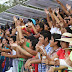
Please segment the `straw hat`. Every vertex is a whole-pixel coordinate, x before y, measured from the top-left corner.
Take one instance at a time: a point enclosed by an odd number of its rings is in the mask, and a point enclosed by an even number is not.
[[[70,33],[66,33],[68,32],[64,33],[63,33],[61,37],[61,39],[55,39],[57,40],[67,42],[71,42],[72,40],[72,34]]]
[[[72,40],[72,38],[62,38],[60,39],[55,39],[57,40],[67,42],[71,42]]]
[[[63,33],[62,36],[69,37],[71,37],[72,39],[72,34],[67,32],[65,33]]]

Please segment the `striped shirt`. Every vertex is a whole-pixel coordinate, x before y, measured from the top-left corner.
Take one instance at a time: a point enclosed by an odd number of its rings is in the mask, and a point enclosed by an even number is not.
[[[38,64],[38,72],[42,72],[46,72],[46,65]],[[47,54],[49,54],[49,53],[52,49],[52,47],[50,47],[50,42],[45,48]],[[40,60],[41,58],[40,57],[40,53],[38,51],[38,56]],[[41,67],[41,65],[42,65],[42,66]],[[41,71],[41,70],[42,70],[43,71]]]

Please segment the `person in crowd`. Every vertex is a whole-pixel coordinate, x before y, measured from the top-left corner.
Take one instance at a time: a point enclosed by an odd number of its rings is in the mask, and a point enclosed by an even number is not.
[[[5,26],[1,26],[0,24],[0,72],[21,72],[23,67],[24,69],[22,70],[26,71],[28,69],[31,71],[33,67],[36,70],[32,72],[52,72],[64,69],[64,70],[66,69],[67,71],[67,68],[70,70],[69,68],[72,68],[72,51],[70,50],[69,50],[72,45],[70,46],[69,47],[69,42],[70,44],[72,40],[72,14],[71,5],[67,4],[66,3],[66,7],[58,0],[55,1],[61,6],[61,8],[57,7],[56,9],[50,8],[49,7],[47,11],[46,7],[44,10],[46,14],[47,18],[29,18],[28,19],[16,18],[14,15],[13,20],[14,20],[12,25],[11,26],[7,23]],[[67,72],[66,70],[65,72]]]
[[[36,48],[37,52],[38,50],[38,48],[37,50],[38,46],[42,46],[44,48],[45,54],[47,54],[53,49],[50,47],[50,43],[49,42],[51,38],[51,33],[47,31],[45,31],[40,34],[38,45],[37,43]],[[39,51],[36,56],[34,58],[27,60],[26,65],[25,63],[25,68],[29,67],[32,63],[41,63],[41,59]],[[41,64],[38,64],[38,72],[41,72]],[[44,65],[42,68],[42,70],[45,72],[46,70],[45,71],[46,67],[44,70]],[[47,33],[46,34],[46,32],[47,32]]]

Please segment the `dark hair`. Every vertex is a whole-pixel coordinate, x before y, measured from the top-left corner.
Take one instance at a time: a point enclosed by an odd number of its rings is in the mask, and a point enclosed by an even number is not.
[[[38,25],[40,26],[40,29],[41,27],[43,31],[44,29],[44,25],[41,21]]]
[[[54,41],[55,43],[57,41],[58,42],[57,45],[59,47],[61,47],[60,43],[61,42],[55,39],[60,39],[61,37],[61,35],[59,34],[54,34],[56,33],[52,34]]]
[[[14,28],[15,28],[15,23],[10,26]]]
[[[5,30],[10,28],[10,25],[9,27],[8,22],[5,26]]]
[[[38,17],[36,20],[39,21]]]
[[[38,39],[33,40],[31,41],[33,48],[34,51],[35,49],[35,47],[38,42]]]
[[[45,30],[40,33],[40,34],[44,36],[44,39],[48,37],[48,43],[51,39],[51,32],[50,32],[46,30]]]
[[[1,24],[1,29],[4,30],[4,28]]]
[[[69,27],[64,28],[68,31],[66,32],[72,33],[72,29],[71,31],[70,27]]]
[[[12,36],[9,38],[12,38],[15,43],[16,40],[16,36]]]
[[[27,39],[30,39],[31,42],[32,40],[36,39],[33,35],[31,36],[26,37],[28,36],[23,36]]]
[[[9,45],[9,40],[6,38],[2,38],[2,40],[5,39]]]
[[[34,22],[30,19],[28,19],[28,21],[33,23]]]

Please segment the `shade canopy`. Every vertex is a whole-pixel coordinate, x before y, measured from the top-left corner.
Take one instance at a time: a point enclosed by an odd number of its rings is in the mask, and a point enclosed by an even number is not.
[[[57,0],[29,0],[25,3],[28,5],[34,6],[35,7],[43,9],[46,8],[51,7],[52,8],[56,8],[61,6],[55,1]],[[71,5],[72,5],[72,0],[58,0],[61,1],[63,4],[64,5],[67,3]]]
[[[13,7],[8,9],[4,12],[0,13],[0,25],[4,25],[8,23],[10,26],[13,22],[13,16],[16,16],[18,18],[46,18],[46,15],[44,11],[42,10],[40,10],[42,9],[50,7],[54,9],[55,8],[56,8],[61,6],[55,1],[57,0],[29,0],[23,3],[26,5],[23,5],[19,4]],[[67,3],[71,5],[72,5],[72,0],[59,0],[65,5]],[[37,8],[34,8],[35,7]],[[39,9],[39,8],[40,8],[40,9]]]

